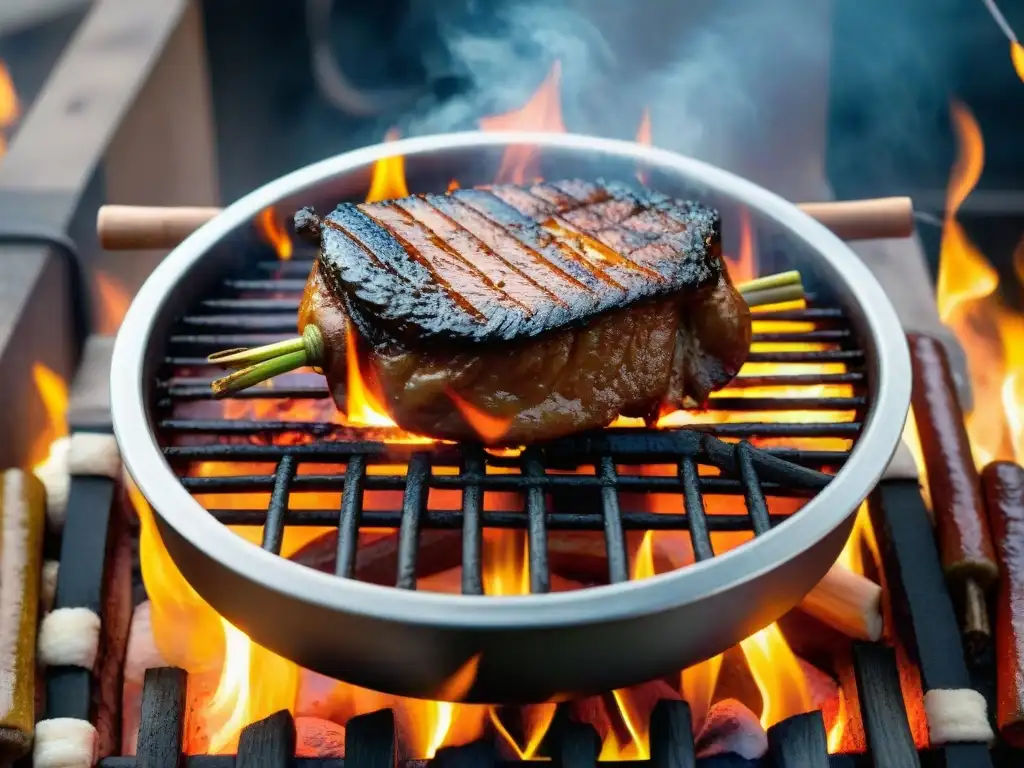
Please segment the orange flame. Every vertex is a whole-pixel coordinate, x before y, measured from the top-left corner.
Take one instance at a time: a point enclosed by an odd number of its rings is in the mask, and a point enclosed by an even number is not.
[[[375,202],[405,197],[409,195],[405,174],[404,157],[400,155],[394,155],[377,160],[374,165],[369,193],[366,198],[366,202]],[[385,135],[385,141],[390,142],[399,139],[399,131],[395,128],[390,128]]]
[[[480,437],[484,442],[494,442],[501,438],[507,431],[513,419],[509,417],[497,416],[490,414],[471,403],[460,395],[453,389],[449,389],[448,395],[467,423]]]
[[[1011,59],[1015,70],[1019,78],[1024,82],[1024,48],[1019,41],[1013,41],[1011,44]]]
[[[951,106],[952,117],[960,148],[959,155],[952,171],[946,202],[946,219],[943,230],[937,290],[940,317],[945,322],[949,322],[960,305],[992,294],[998,283],[998,276],[983,256],[970,241],[956,218],[960,206],[977,184],[984,165],[984,146],[980,129],[967,107],[954,102]]]
[[[796,657],[785,640],[777,625],[773,623],[742,641],[740,645],[762,697],[761,725],[766,729],[782,720],[811,710],[811,700],[805,676]]]
[[[107,272],[97,270],[94,275],[94,279],[98,300],[97,315],[97,332],[106,335],[113,335],[118,331],[130,305],[131,300],[129,294],[122,284]]]
[[[367,387],[361,369],[358,351],[359,337],[351,323],[347,328],[346,360],[347,386],[347,422],[352,425],[365,426],[395,426],[394,422],[389,416]]]
[[[6,138],[3,130],[12,126],[20,116],[20,105],[10,72],[2,60],[0,60],[0,157],[6,152]]]
[[[537,90],[521,108],[507,113],[483,118],[479,122],[482,131],[540,131],[552,133],[564,133],[566,129],[562,117],[560,93],[561,64],[557,60]],[[525,145],[512,145],[505,152],[495,180],[498,183],[509,183],[522,184],[539,176],[539,167],[535,150]]]
[[[274,207],[269,207],[261,211],[257,219],[257,228],[262,238],[274,248],[279,260],[286,261],[292,259],[293,249],[293,244],[281,220],[277,216]]]
[[[974,458],[979,467],[998,459],[1024,461],[1024,434],[1022,430],[1024,407],[1024,316],[1005,305],[998,295],[999,277],[989,262],[970,240],[956,218],[959,207],[978,183],[984,163],[984,141],[979,126],[967,107],[956,102],[950,107],[958,141],[958,157],[951,174],[939,265],[937,299],[940,315],[954,331],[966,355],[973,394],[974,409],[965,420]],[[1014,256],[1019,278],[1023,250],[1021,245]]]
[[[53,442],[67,434],[67,412],[69,404],[69,394],[67,384],[55,371],[40,363],[32,365],[32,378],[46,415],[46,424],[38,433],[29,452],[29,465],[36,467],[47,459]]]

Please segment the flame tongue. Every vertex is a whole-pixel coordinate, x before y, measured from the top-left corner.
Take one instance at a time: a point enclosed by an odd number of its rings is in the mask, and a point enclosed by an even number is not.
[[[1019,78],[1024,82],[1024,46],[1022,46],[1020,42],[1016,41],[1011,43],[1011,58],[1016,72]]]

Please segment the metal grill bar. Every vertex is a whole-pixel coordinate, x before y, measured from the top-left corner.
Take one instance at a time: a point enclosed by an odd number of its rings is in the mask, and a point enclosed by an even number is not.
[[[484,482],[487,491],[521,491],[534,488],[539,492],[555,489],[576,489],[599,488],[602,484],[602,479],[587,475],[544,475],[533,478],[511,475],[489,475]],[[266,491],[274,488],[274,474],[224,477],[186,477],[181,479],[185,488],[195,493],[228,493]],[[678,481],[668,477],[620,475],[617,483],[619,490],[634,490],[644,492],[678,492]],[[300,475],[291,484],[292,491],[341,491],[344,487],[345,477],[336,475]],[[695,492],[702,493],[733,494],[742,492],[743,486],[739,480],[714,476],[702,476],[695,482]],[[408,481],[405,475],[367,475],[364,487],[369,490],[404,490]],[[813,494],[815,490],[767,482],[764,488],[769,495],[783,497],[805,497]],[[461,489],[467,481],[463,476],[433,476],[429,482],[433,487]]]
[[[746,358],[748,363],[767,363],[776,364],[845,362],[850,363],[863,361],[864,354],[862,350],[856,349],[839,349],[835,350],[785,352],[781,351],[767,352],[751,351]],[[162,360],[164,366],[190,368],[211,366],[205,357],[181,356],[169,355]]]
[[[713,557],[714,553],[711,541],[703,496],[701,490],[701,481],[696,463],[692,457],[687,456],[680,461],[678,469],[679,477],[683,490],[684,504],[689,524],[689,531],[695,558],[698,562]]]
[[[158,427],[167,434],[189,434],[212,433],[223,435],[281,435],[291,433],[322,437],[351,434],[350,428],[329,422],[303,421],[204,419],[187,420],[183,419],[167,419],[159,422]],[[863,425],[858,421],[846,422],[785,423],[781,422],[744,422],[717,424],[689,424],[687,429],[699,431],[713,431],[717,436],[742,438],[757,437],[822,437],[855,438]]]
[[[484,529],[517,530],[526,533],[530,592],[551,590],[548,538],[551,531],[590,531],[602,533],[609,583],[630,579],[628,531],[689,531],[697,560],[714,557],[713,532],[750,532],[760,536],[789,516],[770,511],[777,500],[808,498],[829,482],[830,474],[844,464],[849,453],[821,440],[854,441],[859,434],[866,409],[864,355],[841,308],[824,306],[757,312],[750,363],[762,366],[739,378],[707,404],[706,423],[664,430],[613,428],[539,445],[520,454],[483,451],[480,446],[409,442],[398,428],[354,427],[313,419],[197,418],[213,399],[209,385],[215,372],[204,355],[224,347],[258,345],[294,335],[299,298],[312,263],[308,253],[287,263],[259,258],[248,270],[221,281],[218,292],[199,301],[173,328],[156,399],[165,457],[176,467],[186,489],[209,498],[240,493],[270,493],[268,509],[211,508],[213,518],[228,525],[265,525],[265,546],[279,552],[284,525],[337,527],[337,576],[356,578],[360,528],[397,529],[396,586],[416,589],[420,530],[461,530],[461,592],[484,594]],[[260,402],[286,415],[289,401],[305,401],[328,409],[329,390],[321,378],[297,372],[233,396],[240,404]],[[288,494],[340,493],[340,507],[288,511]],[[682,512],[656,513],[621,494],[660,494],[682,499]],[[365,510],[366,493],[402,491],[401,508]],[[517,493],[523,510],[485,508],[489,493]],[[430,509],[430,491],[460,494],[459,508]],[[237,469],[229,474],[196,472],[201,462],[228,463]],[[784,446],[755,447],[746,441],[805,441],[809,449]],[[708,507],[707,495],[735,498],[735,508]],[[636,469],[642,465],[669,465],[676,472],[664,475]],[[802,417],[784,422],[771,415],[798,411]],[[406,474],[387,469],[374,471],[394,464],[407,464]],[[317,464],[345,465],[343,473],[332,468],[317,471]],[[786,390],[822,386],[843,387],[836,390]],[[821,366],[828,373],[808,372],[807,365]]]
[[[338,533],[336,567],[336,575],[351,579],[355,574],[356,554],[366,472],[366,456],[356,455],[351,457],[346,467],[343,490],[338,521]],[[306,519],[306,513],[302,513],[301,518]]]
[[[854,371],[846,373],[824,374],[799,374],[755,376],[739,376],[730,385],[729,390],[758,387],[773,387],[784,388],[830,384],[856,384],[864,381],[863,372]],[[304,383],[300,386],[287,383],[297,378],[310,379],[301,373],[292,377],[282,376],[270,386],[252,388],[233,394],[233,400],[272,399],[276,400],[301,399],[321,399],[329,397],[329,391],[325,384],[317,382]],[[174,401],[215,399],[210,387],[213,378],[181,377],[159,383],[158,390],[168,397],[159,404],[163,407],[170,407]],[[724,409],[721,403],[726,400],[736,403],[732,410],[776,410],[796,408],[792,403],[798,398],[736,398],[714,397],[710,403],[713,408]],[[835,405],[837,398],[799,398],[806,405],[799,410],[810,410],[813,403],[821,403],[820,408],[839,409]],[[856,403],[850,407],[859,407],[866,404],[864,397],[848,398]]]
[[[483,512],[483,491],[481,483],[485,472],[485,466],[482,451],[476,448],[471,448],[466,452],[462,476],[465,481],[462,493],[462,510],[461,515],[462,533],[462,590],[464,594],[482,595],[484,591],[482,575],[482,548],[483,524],[481,520]],[[428,519],[432,514],[427,512]]]
[[[620,515],[623,530],[638,531],[673,531],[689,529],[690,519],[684,514],[623,510]],[[577,531],[604,531],[606,522],[605,514],[596,512],[548,512],[545,517],[548,530]],[[479,527],[484,528],[507,529],[523,529],[526,518],[522,512],[507,510],[487,510],[479,513]],[[262,509],[217,509],[208,510],[214,518],[225,525],[262,525],[267,513]],[[292,526],[329,527],[337,524],[338,514],[335,510],[321,509],[305,509],[292,512],[287,523]],[[424,529],[445,529],[456,530],[464,526],[464,512],[427,510],[420,518],[420,526]],[[723,513],[705,516],[709,531],[735,532],[750,530],[750,517],[746,511],[734,514]],[[369,528],[399,528],[402,517],[402,510],[364,511],[360,513],[359,525]],[[773,527],[789,518],[787,514],[769,514],[769,523]],[[669,478],[673,482],[678,493],[678,479]]]
[[[750,445],[741,441],[736,447],[735,452],[746,506],[755,535],[760,535],[770,530],[771,524],[765,497],[761,483],[754,468],[750,452]]]
[[[547,514],[544,493],[545,470],[540,457],[534,449],[528,449],[524,455],[524,474],[527,482],[526,505],[528,520],[527,530],[530,585],[531,594],[550,592],[550,576],[548,560],[547,531]]]
[[[349,457],[360,455],[378,463],[406,462],[412,451],[423,449],[421,445],[392,443],[376,440],[363,440],[348,442],[331,442],[290,446],[243,444],[239,445],[171,446],[164,448],[164,455],[170,461],[221,461],[264,462],[276,461],[286,453],[296,456],[304,462],[343,462]],[[690,452],[691,434],[673,430],[664,430],[653,436],[641,429],[624,433],[607,430],[602,433],[602,452],[614,454],[622,463],[651,463],[661,454],[669,457]],[[844,451],[814,451],[775,446],[758,447],[757,458],[762,461],[767,455],[785,462],[809,467],[840,466],[849,454]],[[452,445],[440,444],[431,448],[435,466],[443,464],[457,466],[463,455],[463,449]],[[573,450],[572,441],[562,451],[558,443],[545,446],[545,454],[553,459],[583,455],[580,449]],[[488,455],[488,463],[498,466],[518,466],[518,459],[510,456]]]
[[[622,517],[616,486],[617,476],[614,461],[610,456],[603,456],[597,466],[601,482],[601,500],[603,515],[603,524],[610,584],[628,580],[628,561]]]
[[[273,477],[273,484],[270,503],[267,511],[262,543],[263,548],[275,554],[280,554],[288,510],[290,487],[295,477],[298,463],[295,457],[290,455],[285,455],[280,459]]]
[[[408,465],[403,503],[402,517],[399,532],[398,565],[397,588],[416,589],[416,568],[421,517],[426,508],[430,470],[430,455],[424,452],[417,452],[412,457]]]

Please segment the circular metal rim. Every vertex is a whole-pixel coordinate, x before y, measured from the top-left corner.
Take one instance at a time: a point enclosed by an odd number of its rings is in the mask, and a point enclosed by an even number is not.
[[[165,258],[140,289],[123,321],[112,356],[111,398],[114,429],[127,469],[157,514],[193,547],[258,586],[337,611],[400,623],[457,628],[564,627],[619,620],[665,610],[738,587],[815,546],[848,519],[880,479],[899,442],[910,401],[911,369],[907,344],[894,308],[873,275],[837,236],[778,195],[722,169],[672,152],[624,141],[572,134],[466,132],[404,139],[348,152],[301,168],[244,196],[187,238]],[[187,492],[166,461],[154,435],[146,405],[144,373],[151,336],[171,287],[220,239],[278,200],[384,157],[512,144],[536,145],[545,148],[587,151],[650,164],[688,177],[757,210],[815,250],[861,312],[861,318],[876,344],[873,407],[847,460],[833,481],[795,516],[753,540],[720,556],[651,578],[561,593],[500,597],[456,595],[409,591],[339,578],[295,563],[247,542],[219,523]]]

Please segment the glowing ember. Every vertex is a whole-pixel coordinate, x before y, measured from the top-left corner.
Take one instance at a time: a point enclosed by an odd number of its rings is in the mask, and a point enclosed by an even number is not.
[[[282,222],[278,217],[273,207],[268,207],[261,212],[257,220],[257,228],[262,238],[273,247],[280,260],[290,260],[293,252],[293,245]]]
[[[553,133],[566,133],[562,117],[560,93],[561,63],[556,61],[544,81],[522,108],[504,114],[482,118],[479,122],[482,131],[537,131]],[[506,150],[494,182],[523,184],[540,176],[536,150],[525,145],[513,145]]]
[[[369,193],[366,198],[366,202],[375,202],[408,196],[409,193],[405,177],[404,158],[401,154],[379,159],[374,165]],[[400,137],[397,129],[391,128],[385,135],[385,141],[395,141]]]

